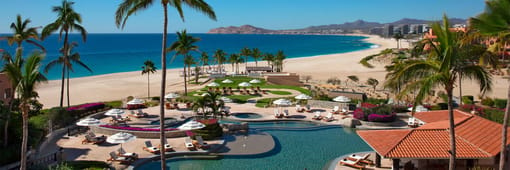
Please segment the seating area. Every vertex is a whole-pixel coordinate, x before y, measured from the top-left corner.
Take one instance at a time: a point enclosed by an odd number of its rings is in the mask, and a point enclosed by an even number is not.
[[[107,159],[107,162],[118,162],[122,164],[130,164],[135,160],[131,157],[126,157],[118,156],[115,152],[111,152],[109,153],[110,157],[111,158]]]
[[[144,145],[143,150],[154,154],[158,154],[160,153],[160,149],[156,147],[153,146],[151,142],[152,141],[145,141],[145,147]]]
[[[105,142],[106,140],[106,136],[102,135],[103,136],[96,136],[94,133],[90,132],[85,135],[85,139],[83,141],[82,139],[82,144],[92,143],[95,144],[100,144]]]
[[[368,158],[370,155],[370,153],[369,153],[362,156],[356,155],[355,154],[348,156],[348,157],[341,160],[340,160],[339,164],[344,166],[348,166],[353,168],[362,169],[366,169],[364,168],[368,165],[372,165],[374,164],[373,161],[369,160]]]
[[[185,138],[184,144],[187,149],[191,151],[194,150],[196,150],[196,148],[192,141],[192,140],[189,136]]]

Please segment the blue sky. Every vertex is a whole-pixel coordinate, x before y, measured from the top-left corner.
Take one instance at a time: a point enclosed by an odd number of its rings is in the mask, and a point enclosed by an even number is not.
[[[411,18],[433,20],[438,20],[445,12],[449,17],[466,18],[480,14],[484,8],[484,0],[429,0],[425,1],[409,0],[205,0],[214,8],[218,21],[211,21],[205,16],[190,9],[185,9],[186,22],[184,23],[179,19],[175,10],[170,7],[169,14],[169,33],[186,28],[189,32],[200,33],[206,32],[210,29],[223,26],[238,26],[247,24],[270,29],[287,29],[302,28],[314,25],[337,24],[362,19],[367,21],[386,22],[392,22],[404,18]],[[149,9],[129,18],[126,28],[121,30],[114,25],[114,12],[122,0],[75,0],[74,9],[83,16],[83,24],[89,33],[157,33],[162,32],[162,8],[158,1]],[[23,18],[30,18],[33,26],[44,26],[56,19],[56,14],[51,12],[51,7],[61,4],[61,0],[1,0],[0,5],[0,33],[10,33],[9,25],[14,21],[17,14],[21,14]]]

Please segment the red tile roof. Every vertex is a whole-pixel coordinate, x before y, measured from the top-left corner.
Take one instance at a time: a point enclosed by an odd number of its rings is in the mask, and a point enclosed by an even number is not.
[[[393,158],[435,158],[448,159],[450,146],[448,110],[440,111],[422,112],[415,114],[415,117],[427,123],[417,129],[395,130],[361,130],[357,132],[374,150],[384,157]],[[488,120],[481,117],[460,111],[455,110],[454,114],[457,151],[457,158],[465,159],[474,158],[488,158],[496,156],[500,152],[501,132],[502,125]]]

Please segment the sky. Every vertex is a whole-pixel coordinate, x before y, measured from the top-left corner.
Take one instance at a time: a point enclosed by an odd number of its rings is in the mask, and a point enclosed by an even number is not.
[[[441,19],[442,15],[446,14],[450,17],[462,18],[464,19],[475,16],[483,11],[485,5],[483,0],[429,0],[425,1],[411,0],[206,0],[213,8],[216,13],[217,21],[214,21],[192,9],[184,8],[185,23],[179,18],[175,9],[169,7],[169,33],[185,29],[193,33],[204,33],[213,28],[228,26],[239,26],[247,24],[268,29],[295,29],[318,25],[339,24],[346,22],[350,22],[360,19],[367,21],[384,23],[391,22],[406,18],[433,20]],[[158,0],[148,9],[130,17],[124,29],[117,28],[114,21],[115,12],[118,6],[123,0],[75,0],[74,10],[82,15],[83,25],[89,33],[162,33],[163,10]],[[17,14],[30,19],[32,27],[44,26],[54,21],[57,15],[51,11],[52,6],[61,5],[61,0],[1,0],[0,5],[0,33],[11,33],[9,26],[15,19]]]

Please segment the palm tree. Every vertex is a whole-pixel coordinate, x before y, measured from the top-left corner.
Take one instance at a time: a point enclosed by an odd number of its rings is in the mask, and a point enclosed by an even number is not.
[[[161,103],[164,103],[164,99],[166,83],[166,58],[167,38],[168,16],[168,5],[175,7],[179,14],[180,18],[184,21],[184,16],[182,8],[182,3],[206,15],[211,19],[216,20],[216,15],[212,8],[207,3],[202,0],[159,0],[163,8],[164,19],[163,22],[162,47],[161,53],[162,77],[161,85],[160,102]],[[142,11],[150,7],[157,0],[124,0],[117,9],[115,18],[116,24],[119,28],[120,26],[124,27],[129,16],[133,15],[137,12]],[[162,104],[160,106],[160,129],[164,129],[164,105]],[[165,168],[165,159],[164,154],[161,154],[161,166],[162,170],[166,169]],[[164,144],[164,131],[160,131],[160,142]]]
[[[8,44],[11,45],[15,43],[17,44],[17,53],[19,49],[19,55],[22,55],[22,43],[25,42],[29,43],[38,47],[44,51],[45,51],[44,47],[41,45],[36,41],[34,40],[39,40],[38,32],[37,31],[38,27],[28,27],[28,24],[32,21],[29,19],[22,20],[22,19],[21,15],[17,15],[16,22],[11,23],[10,27],[13,32],[12,36],[7,36],[1,37],[7,39]]]
[[[232,71],[234,72],[235,69],[235,73],[238,74],[239,69],[238,65],[240,65],[238,64],[244,62],[243,58],[238,54],[234,53],[235,54],[231,54],[228,60],[232,65]]]
[[[194,100],[192,105],[191,107],[194,112],[198,113],[202,112],[200,113],[202,114],[204,119],[206,118],[207,112],[206,114],[208,101],[206,97],[205,96],[203,97],[199,97]]]
[[[67,86],[67,104],[69,108],[70,103],[70,99],[69,86],[69,79],[70,71],[74,71],[73,67],[73,63],[75,63],[81,66],[86,69],[90,72],[92,72],[92,70],[85,64],[81,61],[81,59],[80,54],[76,52],[74,53],[73,54],[73,50],[77,45],[78,44],[74,42],[69,45],[67,45],[67,51],[62,51],[63,55],[48,63],[44,69],[45,73],[47,73],[50,69],[56,65],[62,65],[62,67],[66,68],[66,72]]]
[[[150,79],[149,77],[151,73],[155,73],[157,69],[154,63],[150,60],[147,60],[144,62],[144,66],[142,66],[142,73],[141,73],[142,75],[147,74],[148,86],[148,98],[150,98]]]
[[[476,80],[480,86],[480,91],[483,93],[491,89],[492,78],[490,74],[486,71],[484,67],[477,65],[472,65],[462,66],[468,61],[467,58],[459,53],[461,47],[460,39],[458,33],[452,32],[448,29],[449,24],[446,15],[443,18],[443,26],[436,22],[431,26],[438,38],[434,41],[430,40],[424,40],[433,48],[427,53],[429,57],[420,59],[404,61],[387,74],[387,84],[399,84],[403,89],[399,95],[405,95],[418,88],[419,91],[415,99],[415,105],[419,102],[423,100],[430,91],[437,87],[443,87],[447,94],[448,102],[450,142],[451,146],[450,151],[450,170],[455,169],[456,150],[454,121],[453,112],[453,90],[459,74],[462,73],[465,78]],[[408,77],[412,77],[417,81],[408,81]]]
[[[359,80],[359,78],[358,77],[354,75],[349,75],[351,76],[347,76],[348,80],[350,80],[354,82],[358,82]]]
[[[251,57],[255,60],[256,66],[257,68],[258,66],[258,59],[262,56],[260,50],[257,48],[253,48],[251,51]]]
[[[188,54],[186,54],[184,60],[184,71],[183,73],[185,74],[184,76],[186,81],[186,67],[187,67],[187,76],[189,80],[191,77],[191,65],[195,64],[196,63],[192,55]]]
[[[34,40],[39,40],[37,29],[36,27],[28,27],[28,24],[32,21],[28,20],[30,19],[22,20],[22,16],[18,15],[17,16],[16,22],[11,23],[10,27],[13,32],[13,36],[8,36],[0,37],[0,39],[6,39],[9,45],[16,43],[17,47],[15,57],[17,58],[13,60],[11,56],[6,52],[2,56],[6,64],[13,64],[17,66],[17,67],[21,67],[22,60],[21,55],[22,57],[22,43],[25,42],[32,44],[40,48],[45,51],[44,47]],[[8,143],[8,138],[9,130],[8,132],[9,123],[11,112],[7,112],[6,119],[4,126],[4,147],[7,147]],[[16,85],[19,81],[11,80],[11,84],[12,90],[10,96],[15,96],[16,89]],[[12,111],[14,107],[12,100],[9,104],[9,110]],[[14,76],[7,72],[8,77]]]
[[[205,70],[202,68],[206,65],[210,66],[209,65],[209,56],[207,52],[202,52],[201,55],[200,60],[202,69],[201,67],[201,70]]]
[[[237,56],[235,61],[236,65],[236,74],[240,73],[239,72],[239,64],[244,63],[245,63],[244,57],[243,59],[239,54],[236,54]]]
[[[399,32],[397,32],[397,33],[393,35],[393,37],[397,42],[397,49],[400,49],[400,45],[399,47],[400,43],[400,39],[404,38],[404,36]]]
[[[218,93],[209,91],[209,92],[206,93],[209,94],[204,96],[204,97],[207,102],[206,105],[208,107],[211,109],[211,113],[213,116],[213,118],[216,118],[219,113],[219,110],[224,107],[225,104],[223,100],[220,100],[221,94],[222,93]]]
[[[172,58],[173,61],[177,55],[181,55],[186,58],[187,54],[192,51],[194,51],[198,52],[198,46],[195,45],[196,42],[200,41],[200,39],[187,34],[186,30],[184,30],[180,32],[175,33],[177,34],[177,40],[173,43],[167,48],[167,52],[174,51],[176,52]],[[184,95],[186,96],[187,95],[187,91],[186,70],[186,63],[184,63],[183,73],[184,79],[185,91]],[[164,97],[164,93],[163,96],[161,97]]]
[[[486,1],[486,10],[481,14],[474,18],[470,18],[470,23],[473,28],[478,29],[481,33],[494,36],[499,35],[507,35],[504,37],[508,37],[510,34],[510,15],[508,15],[508,9],[510,9],[510,1],[506,0],[494,0],[490,1]],[[502,130],[502,142],[500,156],[500,160],[499,169],[504,169],[505,167],[507,147],[507,134],[508,120],[510,108],[510,100],[508,100],[505,111]],[[510,38],[505,38],[505,43],[510,44]],[[508,98],[510,98],[510,83],[509,85]]]
[[[274,59],[274,55],[271,53],[266,53],[265,55],[264,53],[262,60],[268,61],[267,62],[267,66],[272,68],[273,70],[273,65],[271,63]]]
[[[225,56],[227,55],[223,50],[219,49],[217,49],[214,54],[213,57],[217,63],[217,66],[221,75],[223,68],[222,64],[226,61],[226,60]]]
[[[63,0],[61,6],[53,6],[52,11],[58,14],[57,18],[54,22],[47,25],[43,28],[42,33],[42,39],[44,39],[48,36],[53,32],[59,30],[59,38],[62,38],[62,33],[64,33],[64,44],[62,50],[61,50],[64,54],[64,59],[68,58],[65,52],[69,51],[68,49],[70,44],[68,42],[68,33],[76,30],[81,33],[81,37],[85,43],[87,32],[84,27],[80,24],[82,21],[81,15],[79,13],[75,12],[72,6],[74,2]],[[61,92],[60,101],[60,107],[63,107],[64,85],[64,82],[66,70],[66,66],[63,66],[62,69]],[[65,61],[64,63],[69,63],[69,61]]]
[[[376,86],[380,83],[379,82],[377,79],[373,78],[368,78],[366,83],[371,86],[373,87],[374,91],[376,90]]]
[[[286,56],[282,50],[279,50],[274,58],[273,64],[274,62],[276,66],[276,71],[278,72],[282,72],[283,70],[283,65],[284,61],[286,58]]]
[[[252,52],[251,49],[250,49],[246,47],[245,47],[241,49],[240,54],[240,55],[245,57],[245,67],[247,67],[248,60],[248,56],[250,56]]]
[[[30,101],[37,97],[36,86],[41,82],[47,80],[39,71],[39,67],[41,66],[41,62],[43,58],[41,53],[35,52],[26,59],[26,62],[21,62],[24,67],[19,67],[14,64],[7,64],[4,68],[6,72],[10,73],[14,73],[10,79],[19,82],[16,85],[17,95],[20,101],[19,107],[22,113],[22,127],[23,131],[22,136],[21,156],[20,169],[23,170],[27,169],[27,157],[28,131],[28,122],[30,107]]]

